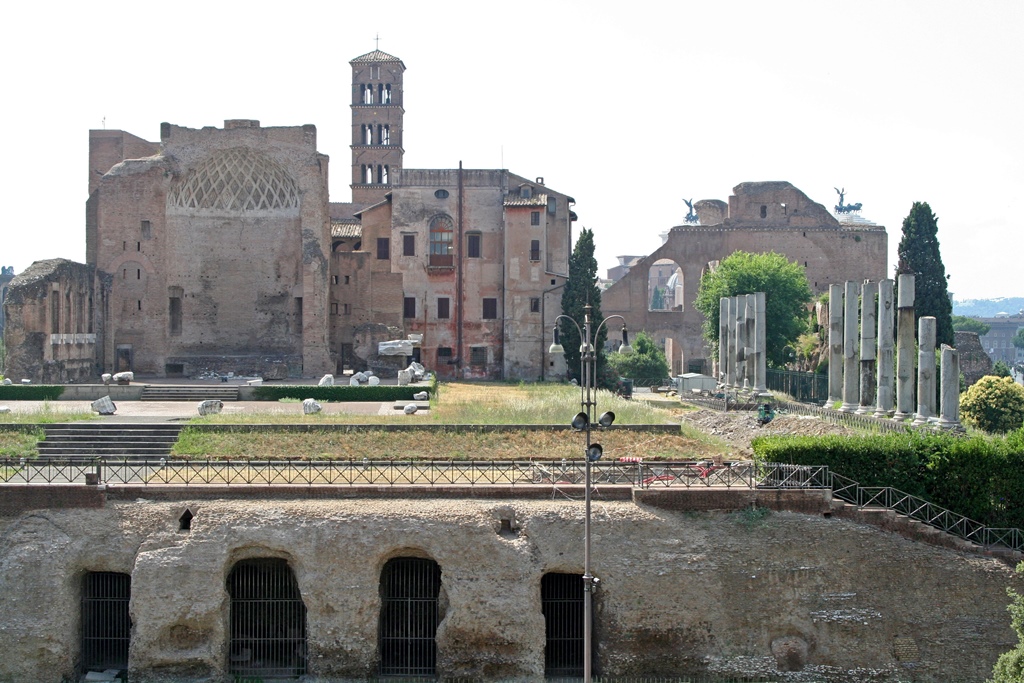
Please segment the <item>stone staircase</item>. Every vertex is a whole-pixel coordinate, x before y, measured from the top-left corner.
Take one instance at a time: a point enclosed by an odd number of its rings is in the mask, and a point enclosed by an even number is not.
[[[70,423],[66,424],[54,424],[45,426],[45,440],[37,442],[39,456],[44,458],[119,457],[167,457],[183,426],[175,424],[164,424]]]
[[[150,385],[144,387],[141,396],[141,401],[162,401],[199,402],[204,400],[239,401],[239,391],[237,386],[223,385]]]

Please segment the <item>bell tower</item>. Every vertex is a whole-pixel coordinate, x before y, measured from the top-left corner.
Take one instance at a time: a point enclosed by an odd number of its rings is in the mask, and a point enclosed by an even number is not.
[[[389,190],[394,173],[402,167],[403,150],[403,75],[405,67],[401,60],[380,50],[376,50],[349,61],[352,68],[352,185],[352,203],[367,205],[381,201]]]

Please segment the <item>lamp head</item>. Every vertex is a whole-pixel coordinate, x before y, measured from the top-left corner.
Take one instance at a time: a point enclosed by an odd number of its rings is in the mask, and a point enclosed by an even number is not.
[[[587,460],[590,462],[594,462],[600,459],[603,454],[603,449],[601,445],[597,443],[593,443],[588,446],[586,453]]]
[[[624,324],[621,329],[622,337],[622,343],[619,347],[618,351],[620,354],[627,355],[631,354],[633,352],[633,348],[629,343],[628,335],[628,331],[626,325]]]
[[[560,344],[558,327],[556,324],[553,328],[553,342],[549,348],[548,353],[554,355],[564,355],[564,347]]]
[[[598,422],[601,427],[610,427],[613,423],[615,419],[615,413],[611,411],[607,411],[600,416]]]
[[[578,431],[581,431],[587,428],[589,421],[587,414],[583,412],[578,412],[571,422],[572,428]]]

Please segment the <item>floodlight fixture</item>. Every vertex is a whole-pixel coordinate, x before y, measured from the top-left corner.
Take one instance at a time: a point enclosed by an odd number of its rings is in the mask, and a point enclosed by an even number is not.
[[[589,445],[586,452],[587,460],[590,462],[594,462],[600,459],[603,454],[603,449],[601,445],[597,443],[594,443]]]
[[[620,354],[627,355],[631,354],[633,351],[633,347],[629,343],[628,335],[628,331],[626,325],[624,324],[621,329],[622,339],[622,343],[619,347],[618,351]]]
[[[564,348],[560,343],[558,326],[556,324],[553,328],[553,342],[549,348],[549,354],[558,355],[564,355]]]
[[[607,411],[600,416],[598,422],[601,427],[610,427],[613,423],[615,419],[615,413],[611,411]]]
[[[589,423],[589,418],[585,412],[578,412],[571,423],[572,428],[578,431],[582,431],[586,429]]]

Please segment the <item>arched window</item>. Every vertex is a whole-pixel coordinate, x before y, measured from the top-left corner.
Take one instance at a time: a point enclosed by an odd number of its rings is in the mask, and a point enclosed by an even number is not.
[[[363,145],[372,145],[372,124],[363,124],[362,128],[363,134]]]
[[[390,104],[392,101],[391,85],[386,83],[383,87],[381,95],[381,104]]]
[[[583,675],[584,598],[582,577],[577,574],[549,573],[542,576],[541,587],[542,612],[545,620],[545,675],[549,677],[577,677]]]
[[[129,574],[109,572],[88,572],[83,576],[81,599],[81,658],[83,670],[127,669],[131,627],[129,609],[131,578]]]
[[[429,232],[429,266],[449,267],[453,265],[453,222],[451,218],[445,215],[437,215],[430,221]]]
[[[381,609],[379,628],[380,675],[433,676],[436,672],[436,630],[440,619],[438,603],[441,581],[440,567],[433,560],[407,557],[389,560],[382,571],[380,582]]]
[[[228,672],[240,676],[279,677],[297,677],[306,674],[306,609],[293,573],[285,560],[272,557],[239,561],[228,576],[227,587],[230,598],[230,619]]]
[[[363,104],[373,104],[373,85],[363,85],[362,98]]]

